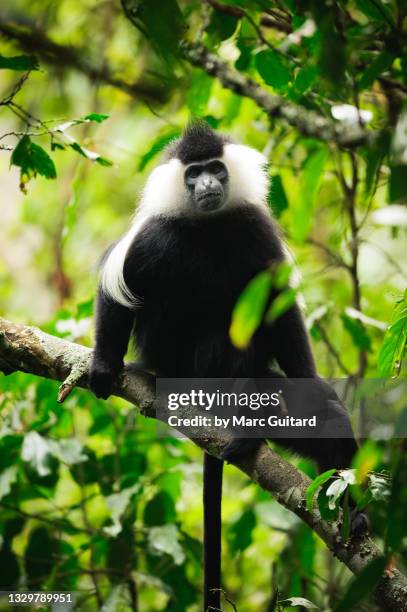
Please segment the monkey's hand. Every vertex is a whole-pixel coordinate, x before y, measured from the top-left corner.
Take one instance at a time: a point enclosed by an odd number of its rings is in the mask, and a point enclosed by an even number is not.
[[[97,355],[95,355],[91,364],[89,375],[89,386],[91,390],[98,398],[107,399],[111,395],[114,384],[116,381],[123,368],[123,362],[101,360]]]
[[[222,450],[220,457],[223,461],[234,462],[244,458],[255,454],[261,444],[262,440],[253,438],[247,439],[237,438],[233,438]]]
[[[364,534],[368,532],[370,527],[369,520],[366,514],[357,510],[356,508],[351,510],[350,517],[350,530],[351,536],[359,536]]]

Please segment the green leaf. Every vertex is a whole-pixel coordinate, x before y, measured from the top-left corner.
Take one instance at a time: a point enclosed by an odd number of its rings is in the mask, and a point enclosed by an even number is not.
[[[148,535],[148,544],[150,551],[154,554],[162,555],[164,553],[172,557],[176,565],[181,565],[185,559],[185,554],[178,541],[178,531],[176,525],[172,524],[150,528]]]
[[[49,179],[53,179],[57,177],[55,165],[53,161],[43,148],[38,145],[34,143],[31,143],[31,150],[32,160],[33,166],[39,174]]]
[[[11,164],[20,168],[20,189],[26,193],[26,185],[29,180],[39,174],[48,179],[55,179],[57,175],[55,166],[53,161],[44,149],[38,145],[32,142],[29,136],[25,135],[19,141],[11,156]]]
[[[268,324],[272,323],[280,317],[288,310],[294,305],[296,299],[297,289],[292,287],[288,287],[274,298],[268,311],[265,319]]]
[[[239,297],[232,313],[232,319],[229,333],[232,342],[238,349],[245,349],[249,344],[254,333],[261,323],[273,283],[272,274],[271,270],[265,270],[254,277],[249,283]]]
[[[312,226],[313,218],[313,213],[315,205],[327,155],[327,148],[319,148],[309,157],[305,164],[301,176],[298,202],[293,207],[293,237],[299,242],[303,242],[307,237]]]
[[[316,66],[310,66],[304,65],[297,73],[293,85],[295,91],[302,94],[309,90],[315,81],[317,77],[318,72]]]
[[[196,71],[193,75],[190,86],[187,93],[186,100],[189,109],[194,116],[202,116],[205,114],[206,106],[210,96],[213,81],[212,77],[201,71]]]
[[[85,121],[90,121],[94,122],[101,123],[110,117],[107,114],[91,113],[83,117],[84,122]]]
[[[237,47],[240,52],[240,57],[236,60],[235,65],[236,69],[243,72],[249,69],[251,62],[252,57],[253,47],[247,44],[245,38],[239,38],[237,42]]]
[[[334,607],[334,612],[348,612],[353,609],[367,596],[373,592],[375,586],[381,578],[386,567],[386,559],[383,557],[378,557],[366,566],[351,582],[345,594],[339,603]]]
[[[281,175],[273,175],[270,179],[270,187],[268,197],[268,201],[276,217],[279,218],[283,212],[287,209],[289,205],[282,180]]]
[[[361,350],[366,351],[371,351],[371,341],[369,336],[365,328],[358,319],[350,317],[349,315],[344,313],[341,317],[343,323],[344,329],[348,332],[352,339],[354,345]]]
[[[243,512],[240,517],[231,527],[228,532],[228,540],[232,554],[246,550],[251,545],[253,538],[253,530],[256,525],[256,517],[253,511],[250,509]]]
[[[147,0],[140,0],[133,6],[131,18],[132,20],[146,37],[151,41],[151,43],[165,60],[170,61],[173,56],[177,54],[184,28],[184,20],[183,15],[176,0]]]
[[[389,199],[391,203],[400,203],[405,204],[407,201],[407,165],[403,164],[394,164],[390,166],[389,195]]]
[[[213,11],[207,31],[212,43],[213,44],[217,44],[224,40],[229,39],[234,33],[237,27],[238,20],[235,16],[222,13],[219,11]]]
[[[263,50],[255,56],[255,65],[260,75],[267,84],[273,87],[277,90],[285,89],[291,79],[291,75],[289,70],[283,62],[283,61],[277,53],[271,50]]]
[[[360,90],[366,89],[370,87],[379,76],[391,66],[395,58],[394,54],[389,52],[385,50],[378,55],[374,61],[370,63],[368,67],[361,75],[358,81],[358,85]]]
[[[377,185],[377,181],[384,158],[388,151],[389,147],[389,139],[381,137],[375,145],[366,149],[363,153],[363,157],[365,161],[366,165],[365,177],[364,198],[367,200],[374,195],[374,189]]]
[[[407,314],[390,325],[386,332],[382,346],[380,350],[378,360],[379,372],[381,376],[386,377],[391,376],[398,373],[404,356],[406,351],[407,343]]]
[[[313,508],[314,498],[317,492],[323,484],[325,484],[333,475],[337,471],[334,469],[326,471],[315,478],[312,482],[308,487],[306,491],[306,504],[307,510],[311,512]]]
[[[100,156],[99,154],[89,150],[75,142],[69,145],[72,149],[79,153],[80,155],[93,162],[95,162],[103,166],[112,166],[114,163],[107,159]]]
[[[144,523],[149,526],[160,525],[175,521],[176,517],[175,505],[171,496],[165,491],[159,491],[146,505],[144,511]]]
[[[389,22],[395,25],[394,20],[392,14],[383,1],[379,0],[356,0],[356,4],[359,10],[365,14],[368,17],[376,21],[385,22]]]
[[[150,161],[156,157],[168,144],[179,136],[181,132],[179,129],[174,129],[164,133],[157,138],[154,143],[141,157],[138,166],[138,171],[143,171]]]
[[[17,71],[22,71],[39,70],[39,64],[37,58],[33,56],[21,55],[22,56],[5,57],[0,54],[0,69],[9,69]]]

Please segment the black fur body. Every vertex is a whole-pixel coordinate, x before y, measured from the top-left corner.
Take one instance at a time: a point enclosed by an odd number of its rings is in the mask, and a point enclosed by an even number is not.
[[[102,284],[98,292],[95,352],[90,372],[90,387],[98,397],[108,397],[121,370],[130,337],[134,337],[144,368],[161,377],[181,377],[261,378],[274,377],[269,367],[276,363],[285,376],[292,378],[314,378],[326,398],[327,410],[333,401],[338,409],[339,400],[329,386],[318,378],[308,336],[299,307],[295,304],[271,325],[261,324],[247,350],[241,351],[232,345],[229,335],[232,311],[242,291],[258,273],[284,260],[284,251],[278,230],[265,206],[243,200],[209,214],[201,214],[195,210],[147,216],[127,250],[122,267],[124,281],[133,296],[137,297],[138,305],[132,309],[109,296]],[[204,486],[205,578],[204,609],[220,609],[221,501],[222,461],[205,454]],[[317,461],[320,470],[348,467],[357,448],[354,438],[301,440],[279,440],[286,446]],[[227,140],[204,127],[200,132],[192,129],[172,147],[171,154],[185,165],[221,156]],[[223,451],[223,459],[235,461],[245,454],[255,452],[260,440],[233,440]],[[224,194],[218,180],[215,203],[227,199],[227,184]],[[355,531],[364,528],[366,523],[363,515],[357,515],[353,525]],[[348,418],[342,406],[344,419]]]

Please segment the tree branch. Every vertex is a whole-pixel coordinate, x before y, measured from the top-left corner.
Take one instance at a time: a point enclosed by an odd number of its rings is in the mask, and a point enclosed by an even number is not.
[[[0,34],[9,39],[16,40],[24,51],[35,54],[45,63],[55,66],[60,70],[73,69],[83,73],[92,81],[101,82],[121,90],[125,92],[134,98],[139,99],[149,104],[156,103],[162,103],[166,97],[165,90],[159,82],[148,80],[144,74],[142,80],[130,83],[115,75],[111,68],[104,65],[97,66],[92,64],[87,58],[89,54],[86,49],[78,48],[57,43],[50,39],[42,30],[32,27],[22,26],[9,20],[0,13]]]
[[[318,534],[335,556],[356,574],[382,553],[368,536],[355,537],[347,541],[342,540],[336,523],[330,524],[323,520],[316,508],[310,513],[305,507],[305,494],[310,481],[307,476],[299,471],[263,443],[255,455],[236,464],[238,468],[264,489],[272,494],[279,503],[294,513]],[[77,386],[87,388],[87,369],[91,356],[91,350],[87,348],[47,334],[36,328],[12,323],[0,317],[0,370],[8,374],[14,371],[21,371],[60,381],[70,380],[70,386],[74,381]],[[154,379],[151,374],[144,372],[136,372],[128,365],[122,378],[114,390],[115,395],[119,396],[138,406],[141,412],[148,417],[155,418],[157,405],[155,398]],[[407,580],[398,570],[384,575],[376,589],[376,597],[386,610],[400,611],[407,608]],[[224,433],[220,434],[216,429],[209,428],[204,432],[200,431],[194,432],[194,442],[203,449],[217,456],[228,440]],[[194,416],[194,411],[190,406],[182,410],[189,416]]]
[[[220,60],[203,45],[199,43],[189,44],[184,44],[184,58],[192,64],[203,69],[208,74],[218,78],[224,87],[233,91],[239,95],[252,99],[272,119],[280,119],[296,129],[305,136],[317,138],[330,143],[334,143],[347,148],[352,148],[365,144],[372,144],[378,136],[377,132],[369,131],[358,125],[346,126],[339,124],[301,106],[293,104],[281,96],[273,95],[252,79],[243,75]]]
[[[238,6],[232,5],[226,5],[216,0],[207,0],[211,7],[217,11],[240,19],[247,16],[246,11]],[[260,17],[260,25],[282,31],[289,34],[293,31],[293,29],[290,23],[281,19],[271,17],[266,14],[262,14]]]

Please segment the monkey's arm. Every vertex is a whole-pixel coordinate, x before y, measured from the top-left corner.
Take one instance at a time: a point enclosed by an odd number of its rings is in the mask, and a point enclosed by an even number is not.
[[[97,397],[105,399],[110,395],[115,381],[123,366],[123,360],[126,353],[129,339],[134,320],[134,312],[109,298],[99,289],[97,298],[96,317],[96,340],[93,358],[90,370],[89,381],[90,387]]]
[[[280,367],[288,377],[295,378],[313,378],[317,376],[316,367],[304,321],[299,307],[296,303],[295,305],[278,318],[271,330],[272,336],[272,342],[274,353]]]

